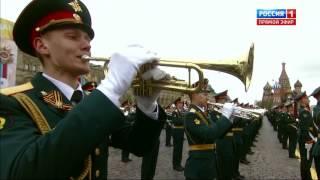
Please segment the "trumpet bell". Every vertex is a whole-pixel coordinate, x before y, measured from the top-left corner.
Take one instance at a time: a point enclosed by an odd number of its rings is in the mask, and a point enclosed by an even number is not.
[[[253,43],[250,47],[249,52],[239,57],[230,59],[213,60],[193,59],[162,59],[159,61],[166,62],[179,62],[190,63],[194,64],[198,66],[202,69],[213,70],[226,73],[234,76],[241,80],[245,87],[245,91],[247,91],[248,90],[251,83],[252,74],[253,70],[254,58],[254,45]]]

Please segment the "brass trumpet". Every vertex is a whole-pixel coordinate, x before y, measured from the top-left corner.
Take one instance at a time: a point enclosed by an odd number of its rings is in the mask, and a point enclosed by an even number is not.
[[[224,72],[232,75],[240,79],[245,86],[245,92],[248,89],[251,81],[253,67],[254,55],[254,44],[252,44],[249,50],[249,52],[244,55],[234,59],[214,60],[181,59],[167,58],[161,58],[157,65],[164,66],[182,68],[188,68],[188,82],[184,82],[173,80],[174,79],[156,81],[150,80],[142,80],[141,75],[143,74],[138,72],[138,75],[132,86],[135,94],[144,95],[149,95],[152,91],[153,88],[158,89],[176,91],[188,94],[190,93],[197,92],[201,89],[204,83],[204,77],[202,69],[213,70]],[[198,74],[200,84],[196,87],[192,87],[191,82],[191,69],[194,69]],[[85,56],[82,57],[83,60],[92,61],[101,61],[105,62],[104,68],[106,68],[110,58],[94,57]]]
[[[248,109],[237,106],[238,107],[235,107],[234,113],[231,115],[234,116],[246,119],[252,119],[250,118],[255,117],[257,118],[261,116],[265,113],[266,110],[264,109]],[[209,104],[219,108],[214,110],[220,112],[220,108],[221,109],[223,108],[223,104],[219,103],[207,102]]]

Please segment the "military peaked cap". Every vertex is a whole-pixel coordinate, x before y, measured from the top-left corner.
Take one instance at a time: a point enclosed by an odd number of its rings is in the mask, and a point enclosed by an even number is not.
[[[91,17],[89,12],[86,6],[79,0],[32,0],[24,9],[19,16],[16,22],[13,29],[13,37],[15,42],[20,49],[21,50],[29,55],[36,56],[34,47],[33,46],[33,40],[46,32],[59,28],[68,27],[72,27],[79,28],[88,33],[89,36],[92,40],[94,37],[94,32],[91,26]]]
[[[224,90],[226,91],[223,91],[214,95],[214,96],[216,99],[223,98],[226,96],[227,96],[228,90]]]
[[[239,103],[238,98],[234,98],[236,99],[232,100],[232,103]]]
[[[207,93],[211,92],[211,90],[208,85],[209,82],[208,79],[205,78],[203,84],[202,89],[201,87],[200,92],[209,92]],[[198,81],[193,84],[192,85],[193,88],[198,86],[199,85],[199,81]]]
[[[320,93],[320,86],[314,90],[310,95],[310,96],[314,96]]]

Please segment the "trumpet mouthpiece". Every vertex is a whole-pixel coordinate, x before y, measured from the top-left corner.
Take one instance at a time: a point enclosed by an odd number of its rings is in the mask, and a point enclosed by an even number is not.
[[[90,56],[86,55],[82,55],[81,58],[81,59],[85,61],[89,61],[90,60]]]

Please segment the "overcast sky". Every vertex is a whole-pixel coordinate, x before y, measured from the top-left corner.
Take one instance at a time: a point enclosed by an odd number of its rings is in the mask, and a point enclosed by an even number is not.
[[[268,82],[278,81],[281,71],[281,63],[285,62],[292,89],[297,79],[302,82],[303,88],[309,94],[320,85],[319,79],[320,75],[320,15],[319,10],[320,0],[223,0],[130,0],[83,0],[90,10],[96,36],[92,42],[92,56],[108,56],[119,48],[128,44],[137,43],[147,47],[156,52],[162,57],[180,58],[207,59],[217,60],[234,57],[247,53],[252,42],[255,44],[255,56],[252,82],[248,92],[244,92],[244,86],[236,77],[223,73],[205,70],[205,76],[209,78],[210,83],[217,93],[228,88],[231,99],[239,97],[240,102],[253,102],[261,99],[264,85]],[[256,26],[256,9],[297,9],[297,26]],[[1,0],[1,17],[15,22],[19,13],[30,0]],[[170,73],[180,78],[186,79],[186,70],[179,70],[165,69]],[[312,104],[316,103],[314,99],[310,98]]]

